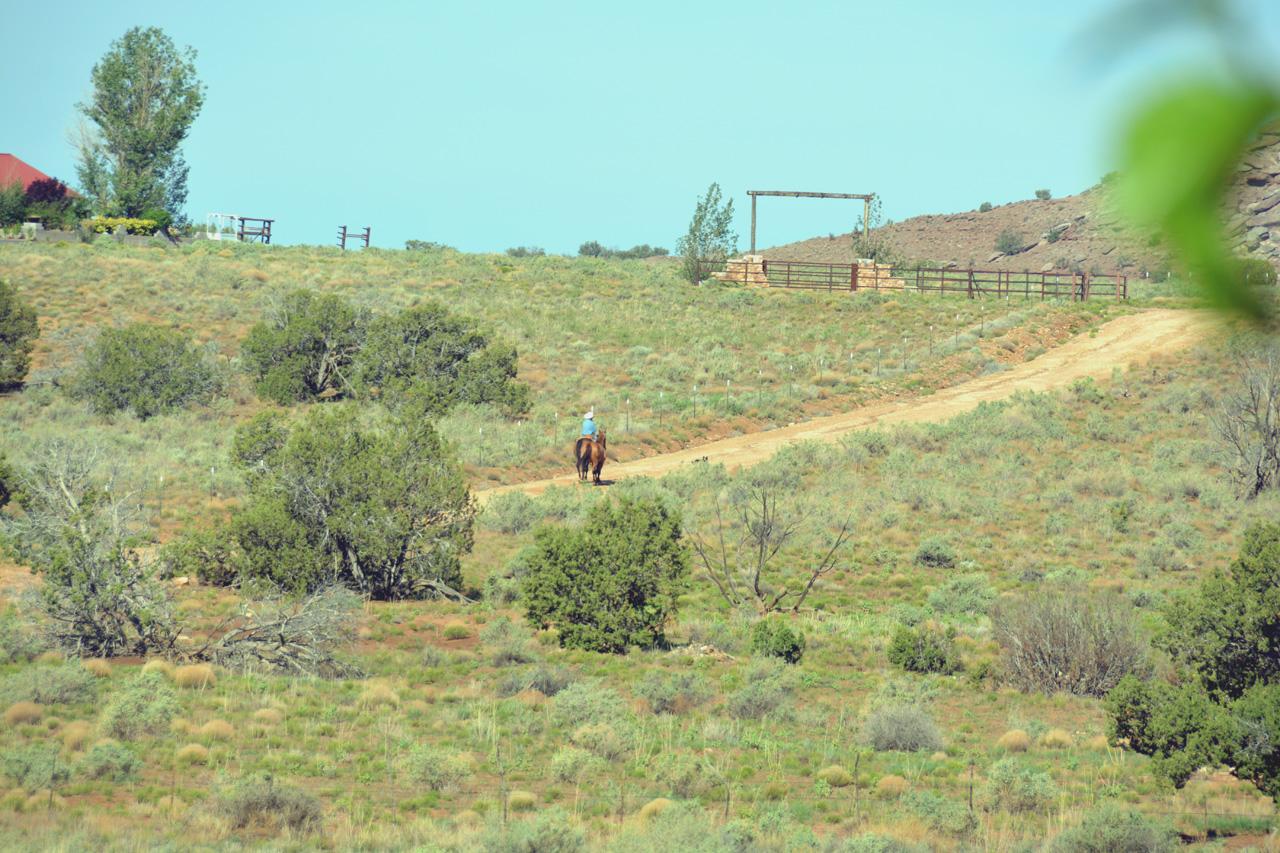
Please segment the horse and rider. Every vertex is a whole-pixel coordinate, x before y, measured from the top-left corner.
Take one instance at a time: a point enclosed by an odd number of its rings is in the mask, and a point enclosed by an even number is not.
[[[585,482],[590,471],[594,485],[600,485],[600,472],[605,462],[607,445],[605,432],[599,429],[594,420],[594,409],[584,413],[581,434],[575,445],[575,461],[580,480]]]

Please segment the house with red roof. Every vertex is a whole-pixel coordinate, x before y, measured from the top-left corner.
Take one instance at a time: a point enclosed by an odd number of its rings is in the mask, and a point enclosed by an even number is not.
[[[7,186],[16,180],[21,181],[24,192],[29,189],[32,183],[51,180],[49,176],[11,154],[0,153],[0,187]],[[67,197],[79,197],[79,194],[67,187]]]

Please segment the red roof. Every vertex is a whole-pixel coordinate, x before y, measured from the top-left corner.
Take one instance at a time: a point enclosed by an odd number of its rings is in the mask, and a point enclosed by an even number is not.
[[[16,180],[21,181],[25,192],[35,181],[50,180],[49,176],[31,166],[13,155],[5,153],[0,153],[0,187],[6,186]],[[67,193],[70,197],[79,195],[69,188]]]

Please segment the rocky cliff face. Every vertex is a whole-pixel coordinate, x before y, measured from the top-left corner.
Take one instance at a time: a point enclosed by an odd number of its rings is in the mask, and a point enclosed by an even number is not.
[[[1265,258],[1273,263],[1280,263],[1280,121],[1265,128],[1238,166],[1234,185],[1228,196],[1228,212],[1227,227],[1231,249],[1236,252]]]

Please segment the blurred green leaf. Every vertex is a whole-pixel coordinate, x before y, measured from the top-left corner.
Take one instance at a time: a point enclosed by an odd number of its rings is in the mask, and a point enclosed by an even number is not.
[[[1223,242],[1220,218],[1225,193],[1245,146],[1252,142],[1260,126],[1280,112],[1280,98],[1271,88],[1242,81],[1226,83],[1192,82],[1173,86],[1146,102],[1131,122],[1124,141],[1124,180],[1119,190],[1122,207],[1140,223],[1164,229],[1215,305],[1258,319],[1265,317],[1265,308],[1235,272]]]

